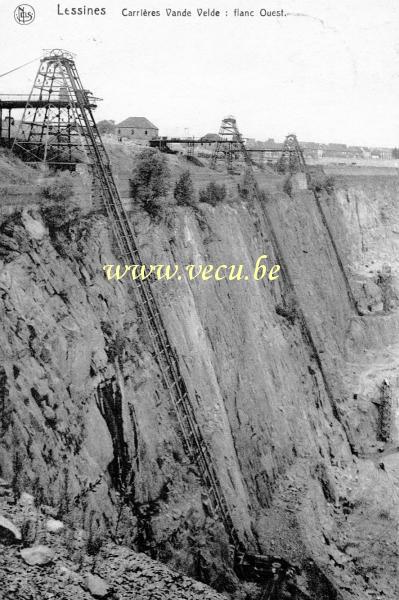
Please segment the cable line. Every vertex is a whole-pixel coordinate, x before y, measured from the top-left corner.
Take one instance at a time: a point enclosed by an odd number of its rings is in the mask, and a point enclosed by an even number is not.
[[[3,77],[16,71],[22,68],[35,62],[41,58],[39,57],[36,58],[26,63],[11,70],[4,73],[0,74],[0,77]]]

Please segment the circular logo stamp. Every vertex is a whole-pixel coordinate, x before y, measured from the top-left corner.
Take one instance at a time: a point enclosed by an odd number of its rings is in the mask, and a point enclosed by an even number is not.
[[[35,17],[35,10],[31,5],[27,4],[20,4],[15,8],[14,13],[14,17],[16,22],[21,25],[29,25],[34,21]]]

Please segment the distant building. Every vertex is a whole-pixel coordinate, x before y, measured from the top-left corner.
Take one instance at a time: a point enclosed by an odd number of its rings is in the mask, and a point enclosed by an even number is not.
[[[159,136],[159,129],[146,118],[144,117],[130,117],[116,125],[116,133],[119,138],[127,138],[133,140],[151,140]]]
[[[317,159],[321,157],[323,153],[323,150],[321,144],[313,142],[301,142],[303,141],[299,142],[300,146],[302,149],[305,159],[308,158]]]
[[[382,154],[380,150],[378,149],[372,149],[371,152],[371,159],[376,159],[380,160],[382,158]]]
[[[213,141],[214,142],[220,139],[220,136],[216,133],[208,133],[206,134],[200,138],[201,140],[201,145],[212,147],[214,145]]]
[[[393,150],[387,147],[369,148],[362,146],[349,146],[345,144],[335,143],[324,144],[312,142],[307,142],[301,141],[300,143],[305,159],[310,159],[317,160],[322,158],[329,159],[332,163],[339,159],[344,159],[347,161],[354,161],[368,159],[372,158],[377,160],[379,159],[388,160],[395,158]],[[267,145],[275,140],[268,140]]]
[[[263,160],[270,163],[278,160],[279,154],[283,149],[284,145],[283,143],[277,143],[273,138],[269,138],[269,139],[262,143],[261,142],[261,147],[264,150],[263,155]]]
[[[271,138],[265,141],[260,141],[253,138],[246,138],[245,142],[247,149],[251,152],[251,156],[257,161],[262,163],[273,164],[278,159],[279,153],[283,148],[283,143],[277,143]]]
[[[348,148],[349,158],[356,159],[360,159],[364,158],[364,152],[361,146],[349,146]]]
[[[346,144],[336,143],[328,143],[328,147],[327,145],[329,151],[343,152],[347,151],[347,146]]]
[[[380,158],[384,160],[389,160],[393,158],[393,153],[392,149],[383,147],[378,148],[378,149],[380,153]]]
[[[329,143],[323,150],[323,157],[330,158],[350,158],[350,153],[346,144],[333,143]]]

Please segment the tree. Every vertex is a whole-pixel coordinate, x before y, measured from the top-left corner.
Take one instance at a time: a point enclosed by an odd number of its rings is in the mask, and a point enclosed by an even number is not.
[[[115,121],[113,120],[102,120],[97,123],[97,127],[99,131],[100,134],[110,134],[115,133]]]
[[[41,188],[41,193],[43,200],[41,204],[41,214],[50,231],[50,234],[54,234],[56,230],[60,229],[78,217],[80,213],[80,209],[73,197],[73,180],[71,174],[67,172],[63,172],[49,179]]]
[[[226,196],[226,189],[225,185],[219,185],[212,181],[211,181],[206,188],[203,188],[199,193],[199,198],[200,202],[204,202],[209,204],[215,206],[224,200]]]
[[[133,199],[141,203],[146,211],[150,214],[154,216],[158,214],[160,206],[158,202],[160,198],[165,197],[169,189],[170,183],[170,173],[165,156],[157,150],[146,148],[139,155],[136,162],[130,182],[131,195]]]
[[[176,199],[177,205],[183,206],[184,205],[188,205],[192,206],[194,203],[194,187],[191,175],[189,170],[185,170],[175,184],[174,193],[174,198]]]

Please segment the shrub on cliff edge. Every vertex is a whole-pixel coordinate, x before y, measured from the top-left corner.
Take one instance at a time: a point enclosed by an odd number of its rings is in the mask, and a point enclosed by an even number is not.
[[[41,212],[43,218],[50,231],[58,229],[62,227],[77,216],[79,209],[76,204],[72,201],[73,191],[73,183],[71,173],[61,173],[51,178],[42,186],[41,193],[44,202],[42,203]]]
[[[333,194],[336,183],[334,176],[330,175],[331,176],[316,174],[318,175],[312,175],[311,179],[310,188],[313,192],[318,193],[323,192],[321,191],[326,191],[328,195]]]
[[[216,182],[211,181],[208,185],[199,192],[199,201],[215,206],[221,202],[225,199],[227,193],[225,185],[221,185],[214,183]]]
[[[160,208],[159,199],[166,196],[170,185],[170,172],[166,158],[161,152],[150,148],[145,148],[138,156],[130,181],[130,189],[132,198],[141,203],[143,207],[151,216],[155,216],[159,214]]]
[[[189,170],[185,170],[175,184],[174,193],[174,197],[176,201],[177,205],[182,206],[187,205],[192,207],[195,203],[194,192],[194,188],[192,178]]]

